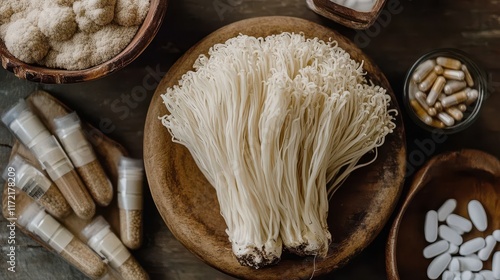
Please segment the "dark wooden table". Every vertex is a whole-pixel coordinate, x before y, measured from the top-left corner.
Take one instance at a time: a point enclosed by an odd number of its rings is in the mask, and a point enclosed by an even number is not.
[[[400,98],[406,71],[420,55],[435,48],[452,47],[468,52],[489,74],[489,96],[485,102],[478,120],[468,129],[460,133],[447,136],[441,144],[432,140],[432,135],[416,127],[403,112],[407,134],[409,175],[433,155],[444,151],[465,148],[480,149],[499,157],[500,125],[500,60],[500,5],[497,1],[437,0],[387,0],[393,9],[385,9],[382,15],[370,29],[363,31],[355,31],[318,16],[307,8],[304,0],[179,0],[170,2],[165,22],[154,41],[137,60],[122,70],[105,78],[96,81],[70,85],[42,85],[20,80],[6,70],[0,69],[0,112],[36,89],[43,89],[50,92],[77,112],[85,119],[125,147],[133,157],[142,157],[142,143],[144,122],[151,97],[158,82],[173,63],[190,47],[205,36],[222,26],[241,19],[259,16],[282,15],[305,18],[336,30],[354,41],[378,64],[389,80],[396,94]],[[206,265],[188,251],[173,237],[157,212],[151,197],[147,192],[145,211],[145,246],[133,253],[154,279],[233,279],[228,276]],[[7,272],[6,255],[8,251],[6,220],[0,217],[0,279],[86,279],[81,273],[19,232],[17,236],[17,268],[15,273]],[[356,258],[345,267],[321,279],[385,279],[384,251],[390,221],[377,239]],[[0,126],[0,169],[4,169],[14,139],[4,126]]]

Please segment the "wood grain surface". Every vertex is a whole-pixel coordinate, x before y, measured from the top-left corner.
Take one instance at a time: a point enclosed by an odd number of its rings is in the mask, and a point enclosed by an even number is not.
[[[389,81],[400,104],[405,75],[413,63],[423,54],[434,49],[446,47],[458,48],[470,54],[489,74],[489,96],[483,104],[478,120],[468,129],[457,134],[444,136],[437,132],[427,132],[414,125],[403,109],[402,116],[405,123],[407,144],[407,174],[410,179],[432,156],[442,152],[468,148],[479,149],[499,158],[500,124],[499,120],[500,96],[500,65],[498,61],[500,54],[500,4],[491,0],[439,0],[387,0],[382,12],[372,27],[364,31],[357,31],[331,21],[308,9],[305,0],[183,0],[170,1],[164,21],[156,37],[139,57],[121,70],[100,79],[77,84],[49,85],[34,83],[18,78],[13,74],[0,68],[0,113],[17,101],[38,89],[44,89],[78,112],[81,117],[112,139],[116,140],[134,157],[143,157],[143,151],[144,127],[148,107],[156,87],[173,63],[192,46],[217,29],[238,20],[260,16],[295,16],[315,22],[337,31],[354,42],[378,65]],[[145,194],[145,242],[142,248],[133,253],[154,279],[204,280],[209,279],[234,279],[204,263],[181,244],[168,229],[157,210],[148,190]],[[7,273],[7,221],[0,217],[0,279],[52,279],[88,279],[79,272],[20,232],[17,235],[17,273]],[[385,247],[390,226],[390,222],[369,246],[343,268],[319,278],[340,280],[363,279],[378,280],[387,279],[385,268]],[[9,131],[0,124],[0,170],[6,166],[14,141]],[[403,191],[402,198],[407,194],[407,186]]]

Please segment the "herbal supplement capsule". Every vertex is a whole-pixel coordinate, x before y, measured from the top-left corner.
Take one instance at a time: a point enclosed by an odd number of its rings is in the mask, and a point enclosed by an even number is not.
[[[457,245],[453,244],[451,244],[450,242],[449,247],[448,253],[453,254],[454,254],[458,253],[459,249],[459,247]]]
[[[498,251],[494,254],[492,262],[492,269],[493,277],[496,279],[500,279],[500,252]]]
[[[491,235],[490,235],[485,238],[485,247],[481,249],[478,253],[478,257],[483,261],[484,261],[488,260],[492,252],[495,247],[497,242],[493,236]]]
[[[81,125],[80,120],[75,112],[54,119],[54,122],[57,135],[69,157],[94,200],[99,206],[107,206],[111,202],[113,195],[113,188],[94,152],[92,146],[85,136]]]
[[[470,216],[472,222],[477,229],[482,232],[486,230],[487,226],[487,218],[486,213],[482,205],[479,201],[475,200],[471,200],[468,204],[468,210],[469,218]]]
[[[434,72],[438,75],[441,75],[442,74],[444,70],[442,66],[438,65],[437,64],[434,68]]]
[[[438,234],[438,225],[437,212],[433,210],[431,210],[427,212],[425,219],[424,227],[425,239],[427,242],[431,243],[436,241]]]
[[[437,115],[437,111],[436,108],[432,107],[430,107],[427,111],[428,115],[432,117],[436,116]]]
[[[431,124],[432,127],[439,128],[441,129],[446,127],[446,126],[443,122],[439,120],[433,119],[432,123]]]
[[[457,205],[457,201],[454,199],[447,199],[443,204],[437,211],[438,217],[438,221],[443,222],[444,222],[449,215],[454,211]]]
[[[461,112],[465,112],[467,109],[467,105],[463,104],[459,104],[457,107]]]
[[[58,188],[39,170],[29,163],[19,155],[15,155],[7,166],[15,169],[15,176],[16,182],[15,186],[25,193],[40,205],[44,207],[47,212],[57,218],[64,218],[71,214],[71,207],[65,199]],[[9,168],[6,168],[3,177],[7,182],[8,172]]]
[[[452,272],[447,270],[443,272],[442,276],[442,280],[453,280],[455,276],[456,275]]]
[[[453,70],[445,69],[443,72],[442,76],[448,79],[457,80],[462,81],[460,80],[464,80],[465,76],[464,72],[459,70]]]
[[[490,270],[483,270],[478,273],[486,280],[495,280],[495,278],[492,271]]]
[[[427,114],[427,113],[420,105],[415,99],[414,99],[410,101],[410,104],[413,109],[415,113],[421,121],[428,125],[431,125],[432,123],[432,117]]]
[[[476,89],[472,89],[468,91],[466,91],[467,100],[466,98],[466,105],[470,105],[476,101],[479,95],[479,93]]]
[[[451,227],[455,227],[464,232],[468,232],[471,231],[472,227],[472,223],[467,219],[463,217],[456,214],[450,214],[446,219],[447,224]]]
[[[150,279],[148,275],[135,259],[116,235],[111,231],[109,223],[101,216],[98,216],[82,230],[82,235],[88,240],[87,244],[110,264],[112,268],[119,272],[122,279],[127,280],[145,280]]]
[[[82,272],[93,279],[99,279],[107,273],[107,267],[99,256],[77,238],[66,228],[51,216],[46,213],[38,204],[32,203],[24,209],[18,219],[19,223],[22,227],[38,236],[59,254],[63,258]]]
[[[30,149],[39,142],[46,138],[51,136],[50,132],[46,128],[41,121],[28,107],[25,101],[22,99],[2,115],[2,121],[23,144]]]
[[[457,70],[461,69],[461,67],[462,63],[459,60],[447,57],[438,57],[436,60],[437,64],[442,66],[445,68]]]
[[[92,218],[95,214],[96,208],[95,204],[80,178],[76,172],[71,162],[67,157],[64,151],[56,140],[54,136],[46,138],[34,146],[32,150],[38,159],[47,171],[49,176],[59,189],[77,216],[85,220]]]
[[[485,240],[481,237],[477,237],[477,238],[472,239],[462,244],[460,247],[459,253],[464,256],[469,255],[478,251],[484,248],[486,244]]]
[[[444,108],[450,107],[461,103],[466,101],[467,99],[467,94],[465,90],[454,94],[450,95],[446,97],[441,100],[441,104],[442,104]]]
[[[427,269],[427,275],[429,279],[436,279],[445,271],[449,264],[451,260],[451,255],[447,253],[445,253],[441,255],[433,259],[433,260],[429,265]]]
[[[499,241],[500,243],[500,229],[499,231],[498,229],[494,231],[492,235],[498,243]]]
[[[449,242],[458,246],[462,244],[463,240],[461,236],[454,230],[448,226],[444,225],[440,225],[438,231],[439,236],[443,239],[449,241]]]
[[[435,64],[434,60],[427,60],[418,66],[414,73],[413,72],[412,79],[417,83],[419,83],[423,81],[434,68]]]
[[[143,167],[142,160],[132,159],[133,158],[121,157],[118,168],[119,173],[118,186],[118,206],[120,210],[120,237],[124,245],[131,249],[135,249],[139,248],[142,242],[142,220],[143,198],[142,192],[143,186]]]
[[[463,115],[462,111],[459,110],[458,107],[454,106],[455,107],[450,107],[445,109],[445,112],[451,116],[456,120],[454,121],[461,121],[463,119]]]
[[[459,260],[460,266],[460,270],[463,271],[467,270],[472,271],[480,271],[483,267],[483,263],[479,258],[471,257],[455,257]]]
[[[473,87],[474,85],[474,81],[466,65],[462,65],[462,67],[461,68],[465,75],[465,80],[467,84],[469,87]]]
[[[434,105],[435,103],[442,91],[446,82],[445,78],[441,76],[439,76],[435,81],[431,88],[426,100],[427,104],[430,106]]]
[[[423,251],[423,256],[428,259],[436,256],[448,251],[449,247],[449,243],[445,240],[441,240],[436,242],[425,247]]]
[[[451,116],[444,112],[441,112],[437,114],[437,118],[442,121],[445,125],[449,127],[454,125],[455,123],[455,121]]]
[[[435,102],[434,107],[438,113],[443,111],[443,107],[440,101],[436,101],[436,104]]]
[[[414,95],[415,98],[425,111],[429,109],[429,105],[426,102],[426,94],[421,91],[417,91]]]
[[[474,278],[474,276],[472,272],[470,271],[465,271],[463,272],[462,272],[461,276],[461,280],[473,280]]]
[[[418,86],[419,90],[426,92],[427,91],[431,88],[438,76],[433,70],[432,72],[427,75],[423,81],[418,84]]]
[[[461,81],[452,80],[448,81],[444,87],[444,93],[448,95],[453,93],[457,92],[466,88],[467,84],[465,81]]]

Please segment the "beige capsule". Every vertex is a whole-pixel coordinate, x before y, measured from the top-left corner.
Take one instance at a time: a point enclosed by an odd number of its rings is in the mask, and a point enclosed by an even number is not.
[[[446,97],[441,100],[441,103],[444,108],[447,108],[464,102],[469,99],[465,90],[464,90],[457,93],[450,95]]]
[[[465,80],[467,84],[469,87],[473,87],[474,85],[474,81],[472,76],[466,65],[462,65],[462,67],[461,68],[465,75]]]
[[[419,83],[423,81],[434,68],[435,64],[436,65],[434,60],[427,60],[418,66],[414,73],[413,72],[412,79],[417,83]]]
[[[442,66],[442,67],[450,69],[458,70],[460,69],[462,64],[459,60],[447,57],[438,57],[436,60],[437,64]]]
[[[437,78],[432,86],[430,91],[427,97],[426,101],[429,106],[433,106],[438,99],[438,98],[442,91],[445,85],[446,81],[447,80],[443,77],[441,76],[437,77]]]
[[[479,92],[475,89],[470,89],[465,91],[466,93],[466,105],[470,105],[476,101],[479,96]]]
[[[437,112],[439,112],[443,111],[443,107],[440,101],[438,101],[434,104],[434,108],[435,108]]]
[[[446,110],[444,111],[456,120],[454,121],[461,121],[463,118],[463,114],[461,110],[455,106],[444,109]]]
[[[437,118],[441,121],[447,126],[449,127],[454,125],[455,123],[455,122],[454,118],[450,116],[450,115],[445,112],[441,112],[437,114]]]
[[[427,114],[426,110],[424,110],[420,104],[414,99],[410,101],[410,104],[413,109],[415,113],[421,121],[428,125],[431,125],[432,123],[432,117]]]
[[[465,112],[467,109],[467,105],[462,103],[462,104],[457,105],[457,107],[460,111]]]
[[[423,91],[424,92],[428,91],[432,86],[438,77],[438,75],[433,71],[427,75],[423,81],[418,85],[419,90]]]
[[[464,72],[460,70],[455,70],[445,69],[442,74],[445,78],[455,80],[464,80],[465,76]]]
[[[433,119],[431,125],[432,126],[438,128],[445,128],[446,126],[442,121],[435,119]]]
[[[444,70],[442,66],[438,65],[434,66],[434,72],[439,75],[442,75]]]
[[[444,93],[449,95],[450,94],[460,91],[467,87],[467,83],[464,81],[450,80],[449,82],[448,80],[444,88]]]

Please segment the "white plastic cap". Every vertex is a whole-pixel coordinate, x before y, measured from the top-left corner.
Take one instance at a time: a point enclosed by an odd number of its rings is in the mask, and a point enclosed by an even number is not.
[[[139,159],[135,159],[123,156],[120,159],[118,168],[119,172],[136,171],[142,172],[143,170],[143,161]]]
[[[33,226],[30,225],[34,224],[33,225],[43,217],[45,213],[44,209],[41,206],[34,202],[32,202],[32,203],[26,206],[18,218],[17,222],[23,227],[30,231],[33,231]]]
[[[61,117],[55,118],[54,121],[56,132],[57,133],[59,137],[63,137],[70,132],[75,129],[81,128],[80,127],[80,120],[75,111],[71,113]]]
[[[42,165],[47,171],[52,180],[56,180],[72,170],[73,170],[73,166],[71,162],[62,148],[54,136],[52,136],[43,140],[34,146],[32,150]]]
[[[87,225],[82,231],[82,235],[90,242],[91,239],[97,236],[97,237],[103,233],[111,231],[110,230],[110,226],[108,222],[101,216],[96,216],[92,221],[92,222]]]
[[[19,183],[19,179],[22,178],[23,175],[25,171],[27,162],[20,156],[16,154],[9,162],[4,170],[3,175],[2,173],[2,178],[7,181],[8,178],[13,176],[9,176],[9,173],[11,173],[10,168],[13,168],[14,170],[15,177],[17,181],[16,183]]]
[[[28,110],[28,108],[24,99],[20,99],[18,103],[17,103],[11,107],[3,114],[1,118],[3,123],[8,127],[9,127],[12,122],[13,121],[18,118],[21,113],[26,110]]]

